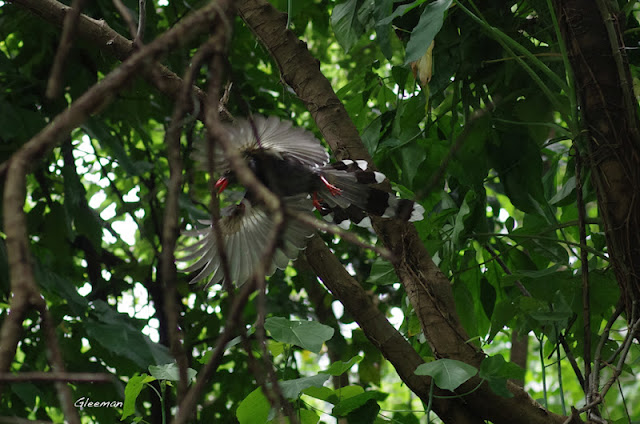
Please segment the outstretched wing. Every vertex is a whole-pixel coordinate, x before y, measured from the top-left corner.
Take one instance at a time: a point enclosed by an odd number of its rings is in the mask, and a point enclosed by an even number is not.
[[[273,220],[262,207],[253,205],[245,198],[238,204],[225,208],[219,223],[224,248],[229,264],[230,278],[238,287],[247,281],[263,256],[265,246],[267,246],[273,225]],[[223,282],[224,274],[212,226],[210,221],[200,221],[207,227],[183,232],[183,237],[198,237],[198,241],[179,250],[184,256],[176,257],[178,262],[188,263],[196,261],[181,271],[186,273],[197,272],[189,283],[204,283],[204,287]],[[293,220],[289,220],[281,237],[281,242],[274,255],[273,260],[267,275],[271,275],[277,269],[284,269],[292,259],[296,259],[300,250],[306,247],[307,239],[313,234],[314,230]],[[282,199],[286,208],[299,212],[310,212],[312,208],[311,201],[306,194]]]
[[[225,126],[228,139],[239,152],[249,154],[254,151],[261,150],[267,153],[283,159],[292,160],[309,167],[321,166],[327,163],[329,159],[329,155],[316,137],[310,132],[304,129],[293,126],[291,121],[283,121],[276,117],[266,117],[259,115],[255,115],[250,119],[241,118]],[[215,170],[222,174],[229,170],[229,165],[220,148],[216,146],[214,157]],[[203,142],[195,146],[196,150],[193,156],[201,168],[206,169],[206,146]]]

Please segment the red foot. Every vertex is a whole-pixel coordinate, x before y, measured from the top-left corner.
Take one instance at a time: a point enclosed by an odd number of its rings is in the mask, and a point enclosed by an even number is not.
[[[224,177],[220,177],[222,178],[219,178],[214,187],[217,189],[218,189],[218,194],[222,193],[227,187],[229,182],[228,178]]]
[[[342,189],[339,188],[335,186],[328,182],[324,176],[320,176],[320,177],[322,181],[333,196],[339,195],[342,193]]]
[[[312,197],[312,201],[313,205],[317,210],[321,210],[324,209],[321,204],[322,199],[318,197],[317,192],[313,192]]]

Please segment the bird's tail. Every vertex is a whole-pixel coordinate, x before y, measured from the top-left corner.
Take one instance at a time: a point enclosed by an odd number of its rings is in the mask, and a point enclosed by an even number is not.
[[[386,178],[382,173],[370,170],[366,161],[362,160],[343,160],[319,168],[319,173],[324,179],[324,184],[318,192],[321,215],[341,226],[348,226],[349,221],[361,226],[370,226],[368,214],[385,218],[395,218],[411,222],[423,219],[424,208],[414,201],[398,198],[394,194],[371,186],[383,182]]]

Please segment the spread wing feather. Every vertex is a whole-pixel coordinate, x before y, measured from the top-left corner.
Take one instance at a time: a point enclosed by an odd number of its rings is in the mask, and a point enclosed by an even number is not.
[[[225,251],[229,261],[230,277],[235,284],[240,285],[247,281],[260,261],[263,254],[262,248],[267,245],[274,222],[262,207],[253,205],[245,198],[242,202],[225,209],[219,223]],[[181,248],[178,253],[184,253],[177,258],[178,262],[187,263],[196,260],[181,271],[188,273],[199,271],[189,282],[194,283],[204,282],[205,287],[222,282],[224,275],[211,222],[202,220],[207,227],[183,232],[183,235],[190,237],[200,237],[200,239],[192,244]],[[271,275],[277,269],[284,269],[291,260],[297,258],[299,250],[304,249],[308,238],[313,234],[313,230],[293,220],[289,220],[282,235],[280,244],[275,253],[267,275]],[[309,213],[312,208],[311,201],[306,194],[282,199],[286,207],[295,211]]]
[[[325,165],[329,160],[329,155],[319,141],[311,132],[301,128],[294,127],[290,121],[283,121],[276,117],[266,117],[259,115],[255,115],[250,119],[239,118],[231,124],[226,124],[225,128],[228,139],[240,153],[256,151],[262,149],[276,156],[292,160],[309,167]],[[220,147],[216,146],[214,156],[214,164],[216,172],[223,173],[229,170],[229,165]],[[207,169],[206,160],[207,156],[205,143],[197,143],[192,156],[198,163],[198,168]]]

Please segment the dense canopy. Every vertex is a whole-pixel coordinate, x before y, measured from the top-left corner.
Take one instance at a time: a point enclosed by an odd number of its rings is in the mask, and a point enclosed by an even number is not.
[[[637,98],[640,7],[636,1],[526,0],[509,2],[356,0],[280,0],[110,1],[0,0],[0,177],[2,181],[0,267],[0,422],[108,423],[112,422],[313,423],[514,423],[626,423],[640,421],[640,201],[640,129]],[[363,160],[389,178],[381,187],[424,207],[424,219],[416,222],[371,217],[372,229],[353,226],[346,231],[309,216],[295,224],[315,233],[297,259],[265,279],[283,227],[298,219],[281,206],[286,203],[258,183],[240,155],[224,157],[242,184],[265,204],[273,231],[251,247],[255,269],[241,271],[245,285],[213,284],[205,290],[188,283],[194,276],[175,267],[175,251],[186,242],[180,233],[217,218],[234,193],[217,195],[208,160],[193,160],[207,142],[228,154],[222,123],[258,115],[276,117],[315,134],[335,160]]]

